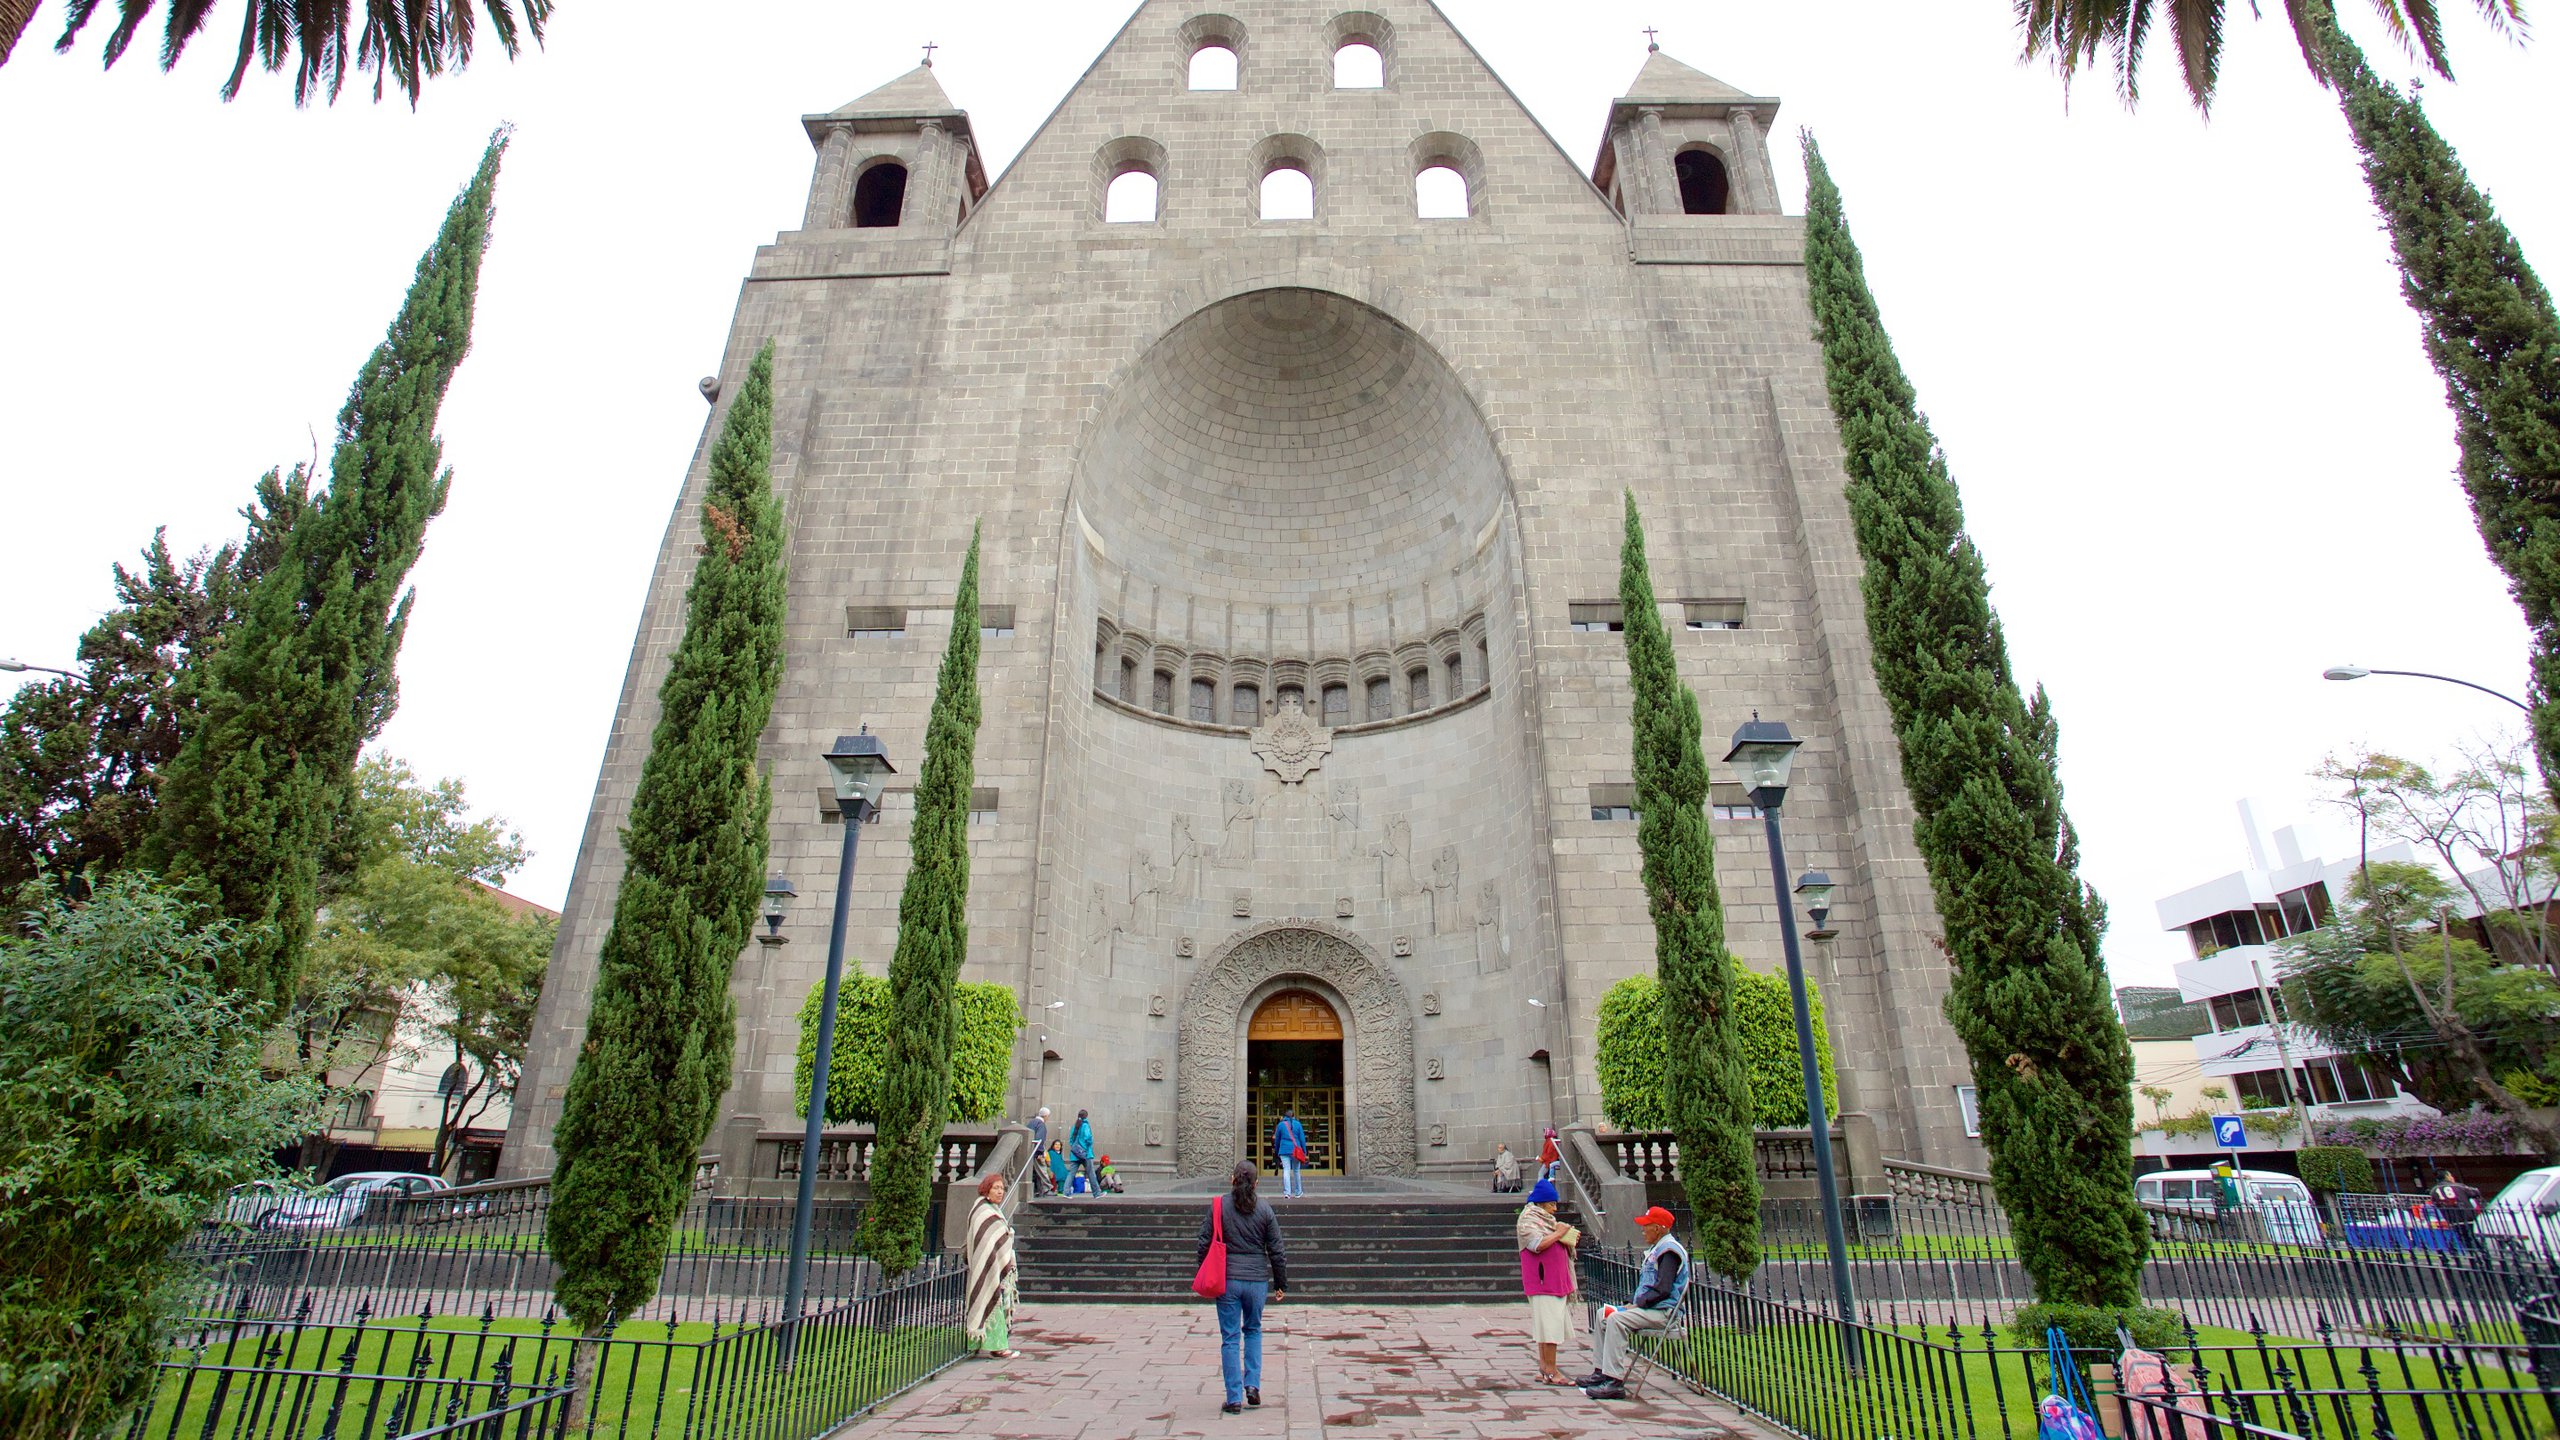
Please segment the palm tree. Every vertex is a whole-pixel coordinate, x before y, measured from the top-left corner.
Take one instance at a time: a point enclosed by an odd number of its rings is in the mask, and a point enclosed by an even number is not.
[[[2029,60],[2048,55],[2066,80],[2095,62],[2102,48],[2112,52],[2117,90],[2127,106],[2138,100],[2138,71],[2151,35],[2165,18],[2188,92],[2199,110],[2208,110],[2215,93],[2229,10],[2226,0],[2013,0]],[[2438,0],[2372,0],[2394,40],[2417,55],[2437,74],[2451,79]],[[2282,0],[2309,69],[2324,86],[2329,82],[2314,39],[2319,16],[2328,9],[2326,0]],[[2525,24],[2523,0],[2473,0],[2485,18],[2502,34],[2519,35]]]
[[[345,3],[284,3],[280,0],[246,0],[235,66],[220,92],[225,101],[235,97],[253,60],[272,73],[295,65],[295,104],[306,104],[317,94],[335,102],[350,66],[374,75],[374,99],[381,99],[386,81],[403,91],[415,107],[424,78],[468,65],[478,22],[472,0],[364,0],[360,8]],[[517,0],[479,0],[504,53],[513,59],[522,33],[540,43],[555,0],[521,0],[521,18]],[[218,0],[169,0],[160,47],[161,68],[172,68],[189,42],[203,29]],[[117,20],[104,49],[104,64],[114,66],[145,27],[158,0],[113,0]],[[0,64],[30,22],[39,0],[0,0]],[[69,51],[102,0],[65,0],[63,32],[54,48]],[[361,29],[352,28],[352,11],[361,8]]]

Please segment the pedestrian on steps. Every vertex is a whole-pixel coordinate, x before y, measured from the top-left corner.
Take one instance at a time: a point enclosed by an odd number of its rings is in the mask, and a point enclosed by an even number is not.
[[[1087,1110],[1080,1109],[1068,1141],[1068,1159],[1084,1183],[1080,1193],[1098,1194],[1098,1175],[1095,1170],[1096,1146],[1094,1130]]]
[[[1307,1162],[1307,1137],[1302,1125],[1291,1108],[1274,1127],[1273,1149],[1284,1183],[1283,1198],[1303,1198],[1301,1173]]]
[[[978,1201],[971,1210],[964,1252],[967,1284],[964,1309],[964,1333],[972,1346],[982,1357],[1003,1360],[1016,1358],[1016,1352],[1009,1348],[1009,1330],[1018,1295],[1014,1230],[1002,1207],[1008,1183],[1000,1172],[982,1178],[977,1187]]]
[[[1552,1180],[1541,1179],[1531,1188],[1515,1226],[1521,1257],[1523,1285],[1529,1304],[1531,1339],[1537,1350],[1540,1382],[1556,1387],[1574,1384],[1557,1366],[1557,1349],[1570,1339],[1569,1299],[1577,1289],[1572,1259],[1581,1233],[1556,1215],[1561,1198]]]
[[[1053,1179],[1049,1174],[1048,1152],[1050,1148],[1049,1129],[1049,1109],[1042,1106],[1032,1118],[1029,1125],[1035,1159],[1034,1171],[1034,1196],[1053,1192]]]
[[[1553,1180],[1561,1160],[1561,1153],[1557,1130],[1549,1125],[1545,1130],[1540,1154],[1538,1158],[1540,1179]]]
[[[1262,1405],[1262,1315],[1266,1304],[1284,1301],[1287,1282],[1285,1249],[1274,1209],[1257,1195],[1258,1169],[1249,1161],[1239,1162],[1232,1171],[1230,1192],[1214,1201],[1198,1232],[1195,1265],[1206,1260],[1214,1233],[1222,1233],[1227,1249],[1225,1294],[1216,1301],[1221,1337],[1221,1361],[1225,1392],[1224,1415]]]

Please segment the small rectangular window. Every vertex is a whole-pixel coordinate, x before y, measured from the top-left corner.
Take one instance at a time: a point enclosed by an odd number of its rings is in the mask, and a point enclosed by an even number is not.
[[[1160,670],[1155,672],[1152,690],[1152,708],[1159,714],[1172,715],[1174,707],[1174,679],[1169,671]]]
[[[1349,724],[1350,709],[1347,685],[1333,684],[1324,687],[1322,693],[1323,722],[1329,727]]]
[[[1623,610],[1620,602],[1569,602],[1569,619],[1572,630],[1579,632],[1622,632],[1624,628]]]
[[[906,609],[898,606],[847,605],[847,625],[849,638],[895,638],[903,636],[906,626]]]
[[[1416,713],[1430,709],[1432,705],[1431,673],[1427,667],[1413,669],[1408,676],[1410,711]]]
[[[1377,721],[1393,718],[1394,711],[1393,690],[1392,682],[1383,676],[1368,681],[1366,697],[1368,721]]]
[[[1712,782],[1710,789],[1710,807],[1713,818],[1729,820],[1751,820],[1761,818],[1761,814],[1745,789],[1737,782]]]
[[[979,620],[982,638],[1007,638],[1014,635],[1015,617],[1013,605],[980,605],[979,610]]]
[[[998,787],[973,787],[970,794],[967,823],[973,826],[994,822],[1000,807],[1000,791]]]
[[[1965,1135],[1972,1138],[1979,1138],[1981,1134],[1977,1086],[1967,1084],[1954,1086]]]
[[[1633,783],[1598,783],[1589,787],[1590,818],[1600,821],[1631,821],[1637,818],[1639,813],[1635,807],[1636,792]]]
[[[1237,686],[1232,695],[1231,706],[1231,721],[1233,725],[1249,728],[1257,726],[1261,723],[1261,706],[1259,689],[1251,685]]]
[[[1743,628],[1745,613],[1745,602],[1739,599],[1683,600],[1684,622],[1689,630],[1737,630]]]
[[[1211,724],[1216,722],[1215,705],[1216,688],[1214,682],[1207,679],[1195,679],[1190,683],[1189,717],[1194,723]]]

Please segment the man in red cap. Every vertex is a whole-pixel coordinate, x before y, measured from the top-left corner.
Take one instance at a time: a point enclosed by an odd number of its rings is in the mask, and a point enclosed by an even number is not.
[[[1595,1370],[1580,1382],[1587,1397],[1602,1400],[1627,1398],[1623,1382],[1633,1355],[1633,1339],[1639,1332],[1663,1332],[1672,1322],[1690,1279],[1689,1256],[1672,1234],[1675,1221],[1670,1211],[1655,1205],[1635,1219],[1648,1245],[1634,1295],[1626,1307],[1603,1306],[1594,1337]]]

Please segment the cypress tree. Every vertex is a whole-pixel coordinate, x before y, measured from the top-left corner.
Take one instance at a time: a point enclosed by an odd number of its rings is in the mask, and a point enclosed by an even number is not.
[[[242,941],[219,977],[270,1004],[284,998],[313,924],[323,847],[347,804],[356,753],[386,723],[396,704],[395,664],[414,592],[403,592],[429,520],[442,509],[450,480],[434,430],[442,398],[469,345],[475,296],[507,134],[493,136],[471,181],[453,203],[386,337],[365,362],[338,417],[329,488],[286,531],[282,556],[257,584],[200,684],[198,712],[163,780],[160,814],[145,856],[242,926]]]
[[[1969,1055],[1995,1187],[2010,1216],[2022,1263],[2044,1301],[2132,1306],[2148,1234],[2132,1195],[2132,1057],[2111,1004],[2099,944],[2105,910],[2076,874],[2077,854],[2056,771],[2057,729],[2041,689],[2030,703],[2015,684],[1979,553],[1964,532],[1961,499],[1884,330],[1835,186],[1809,133],[1803,138],[1809,179],[1806,263],[1833,408],[1840,427],[1876,673],[1897,730],[1904,777],[1918,815],[1914,835],[1935,891],[1952,978],[1945,1009]]]
[[[2517,242],[2427,118],[2418,98],[2381,82],[2324,6],[2318,28],[2323,63],[2362,158],[2362,169],[2401,268],[2403,296],[2420,319],[2426,356],[2442,378],[2457,427],[2460,477],[2488,551],[2504,573],[2530,628],[2532,724],[2537,762],[2548,786],[2560,787],[2560,316]]]
[[[729,1076],[734,1026],[728,980],[760,909],[768,848],[769,778],[758,770],[757,751],[783,670],[785,601],[784,516],[771,485],[772,346],[754,359],[710,454],[699,559],[687,593],[684,631],[659,691],[660,712],[623,834],[625,869],[599,955],[586,1036],[564,1095],[546,1237],[560,1272],[555,1291],[561,1307],[590,1335],[650,1300]]]
[[[1697,696],[1681,683],[1655,598],[1638,508],[1631,491],[1626,496],[1620,598],[1632,690],[1633,763],[1642,879],[1654,928],[1665,1048],[1664,1099],[1679,1152],[1680,1177],[1695,1219],[1701,1263],[1737,1281],[1748,1278],[1759,1261],[1759,1189],[1754,1161],[1754,1117],[1714,865],[1713,843],[1705,812],[1709,783]]]
[[[974,777],[974,745],[981,714],[976,672],[980,651],[978,537],[973,527],[927,732],[925,754],[916,789],[910,865],[900,901],[898,937],[890,968],[889,1047],[879,1089],[878,1143],[870,1171],[870,1201],[862,1220],[861,1249],[891,1274],[912,1269],[922,1257],[931,1202],[933,1162],[945,1119],[956,1021],[955,989],[967,951],[967,810]]]

